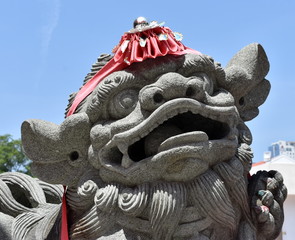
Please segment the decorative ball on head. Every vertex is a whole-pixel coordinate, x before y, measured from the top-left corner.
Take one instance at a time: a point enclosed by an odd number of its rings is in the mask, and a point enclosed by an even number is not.
[[[146,26],[150,25],[149,24],[146,18],[144,17],[138,17],[138,18],[134,20],[133,25],[134,29],[135,28],[138,26],[142,26],[140,27]]]

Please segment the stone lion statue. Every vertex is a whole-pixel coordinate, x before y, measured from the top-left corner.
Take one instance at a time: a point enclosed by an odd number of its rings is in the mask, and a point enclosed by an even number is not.
[[[251,133],[245,123],[259,115],[258,107],[266,100],[271,85],[265,78],[269,69],[269,62],[261,45],[253,43],[240,50],[224,68],[212,58],[202,53],[166,54],[131,63],[124,58],[127,67],[107,74],[78,105],[72,114],[68,115],[77,93],[70,96],[66,119],[59,125],[41,120],[27,120],[22,125],[22,141],[27,156],[33,161],[32,170],[37,179],[17,173],[0,174],[0,239],[63,239],[60,226],[64,220],[61,215],[63,186],[68,186],[64,198],[67,209],[66,218],[69,239],[103,239],[209,240],[268,240],[277,238],[283,223],[283,203],[287,194],[281,174],[274,171],[259,173],[249,176],[253,154],[250,147],[252,140]],[[113,60],[115,56],[102,54],[84,80],[84,86]],[[143,34],[147,29],[154,31],[162,26],[152,27],[146,23],[139,25],[144,29],[135,33]],[[145,43],[139,42],[142,49]],[[169,32],[164,41],[170,37]]]

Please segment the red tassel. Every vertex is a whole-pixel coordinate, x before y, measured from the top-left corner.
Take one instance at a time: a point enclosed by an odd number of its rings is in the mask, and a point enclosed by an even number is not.
[[[62,199],[62,213],[61,230],[61,240],[69,240],[68,227],[67,215],[67,211],[66,194],[66,186],[64,186],[64,193]]]

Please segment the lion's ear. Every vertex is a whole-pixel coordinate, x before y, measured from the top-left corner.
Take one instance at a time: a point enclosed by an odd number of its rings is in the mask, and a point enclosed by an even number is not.
[[[270,90],[270,83],[265,78],[269,70],[269,63],[267,57],[263,48],[260,44],[254,43],[245,47],[238,52],[229,62],[225,69],[226,77],[224,81],[220,82],[220,86],[225,89],[229,91],[234,97],[236,106],[239,112],[241,117],[244,121],[248,121],[256,117],[259,112],[258,107],[263,104],[267,97]]]

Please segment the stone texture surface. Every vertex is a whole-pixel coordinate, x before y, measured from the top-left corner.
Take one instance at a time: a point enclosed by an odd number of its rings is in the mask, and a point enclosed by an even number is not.
[[[15,173],[4,173],[0,174],[0,239],[7,240],[30,239],[53,239],[57,239],[59,235],[59,225],[60,211],[62,192],[63,194],[62,186],[55,186],[23,174],[14,172]]]
[[[33,160],[32,170],[38,178],[51,184],[61,184],[68,186],[67,197],[70,239],[129,239],[219,240],[274,239],[279,234],[283,221],[283,205],[287,192],[281,175],[276,172],[261,172],[249,178],[248,174],[250,169],[253,155],[250,147],[252,139],[251,133],[245,123],[258,115],[258,108],[266,99],[270,89],[270,84],[265,78],[269,68],[267,57],[262,47],[255,43],[247,46],[237,53],[224,69],[210,57],[203,55],[165,56],[133,64],[127,69],[109,74],[78,107],[76,113],[66,119],[61,125],[39,120],[28,120],[22,124],[22,139],[25,151],[28,157]],[[34,239],[49,238],[58,239],[59,212],[60,204],[51,201],[58,196],[55,185],[52,189],[43,187],[40,181],[36,183],[36,189],[24,187],[32,194],[14,204],[19,210],[6,212],[2,205],[13,200],[16,196],[9,184],[4,182],[5,187],[0,196],[2,235],[17,235],[18,239]],[[20,223],[22,229],[10,228],[2,223],[4,218],[16,225],[24,213],[31,216],[32,212],[43,215],[30,226]],[[111,58],[107,55],[102,55],[85,79],[84,84]],[[30,208],[21,210],[27,202],[36,199]],[[53,198],[49,201],[44,198],[44,192]],[[76,95],[72,94],[69,101],[69,106]],[[33,178],[27,181],[37,182]],[[49,221],[45,216],[52,216]],[[19,179],[25,178],[18,174]],[[6,236],[2,239],[12,239]]]

